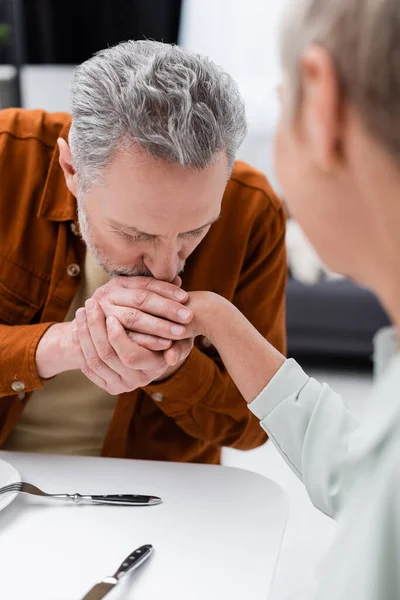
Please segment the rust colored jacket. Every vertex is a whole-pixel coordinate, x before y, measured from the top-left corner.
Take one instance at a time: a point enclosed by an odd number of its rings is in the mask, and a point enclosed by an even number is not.
[[[71,117],[67,114],[9,109],[0,111],[0,446],[13,429],[33,391],[46,384],[38,375],[35,366],[35,353],[38,342],[51,324],[63,321],[79,284],[78,270],[70,266],[82,264],[86,248],[76,232],[76,200],[67,189],[58,160],[57,137],[67,139]],[[180,461],[218,463],[222,445],[248,450],[263,443],[266,437],[224,368],[215,349],[208,346],[207,341],[198,338],[189,358],[179,371],[168,380],[120,396],[103,446],[103,456]],[[282,207],[263,175],[240,161],[234,169],[223,198],[221,217],[187,261],[182,286],[188,290],[212,290],[233,302],[271,343],[281,351],[285,352],[285,317],[284,302],[286,277],[285,236],[285,219]]]

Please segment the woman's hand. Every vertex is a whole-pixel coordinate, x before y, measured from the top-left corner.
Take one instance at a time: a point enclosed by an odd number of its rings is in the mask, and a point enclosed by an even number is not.
[[[202,291],[188,293],[189,298],[185,305],[192,312],[193,317],[190,323],[186,325],[186,331],[187,341],[191,340],[191,347],[195,338],[200,335],[208,338],[213,342],[213,315],[217,309],[221,304],[226,303],[228,311],[231,304],[213,292]],[[164,352],[166,362],[172,366],[175,365],[187,355],[186,351],[187,349],[186,345],[183,341],[173,342],[171,347]]]
[[[211,292],[190,292],[188,301],[184,304],[194,313],[191,321],[186,327],[186,335],[194,338],[199,335],[207,337],[216,348],[233,380],[247,402],[251,402],[268,383],[286,360],[253,326],[237,308],[226,299]],[[176,356],[174,345],[182,343],[178,341],[164,352],[165,361],[169,364],[175,364]]]

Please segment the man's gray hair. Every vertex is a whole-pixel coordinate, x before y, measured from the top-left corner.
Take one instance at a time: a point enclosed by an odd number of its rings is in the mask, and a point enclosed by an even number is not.
[[[81,185],[85,187],[102,178],[104,171],[112,158],[117,152],[138,146],[154,157],[189,168],[202,169],[212,164],[218,153],[224,151],[232,168],[236,152],[246,133],[246,123],[244,105],[237,86],[231,77],[207,58],[187,51],[179,47],[152,41],[129,41],[101,51],[75,69],[72,87],[72,122],[69,139],[73,163]]]
[[[334,60],[343,92],[359,112],[371,134],[382,143],[391,154],[400,160],[400,0],[289,0],[287,13],[284,19],[281,34],[281,52],[283,65],[289,77],[289,92],[295,109],[301,97],[301,88],[299,78],[299,63],[303,50],[311,44],[316,43],[326,48]]]

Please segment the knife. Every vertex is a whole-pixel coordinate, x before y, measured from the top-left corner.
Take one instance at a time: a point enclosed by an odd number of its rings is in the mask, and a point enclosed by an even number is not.
[[[86,594],[82,600],[100,600],[117,585],[118,581],[128,573],[136,569],[150,557],[154,549],[152,545],[148,544],[140,547],[131,553],[120,566],[113,576],[107,577],[97,584]]]

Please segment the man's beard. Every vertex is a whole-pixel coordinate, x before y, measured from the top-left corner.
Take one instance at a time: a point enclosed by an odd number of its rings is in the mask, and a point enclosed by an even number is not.
[[[148,277],[153,277],[152,273],[144,266],[131,266],[133,267],[115,265],[103,252],[95,242],[88,222],[87,216],[84,210],[82,201],[78,200],[78,219],[81,236],[91,254],[93,255],[96,261],[110,277],[122,276],[131,277],[139,276]],[[177,274],[178,275],[183,272],[185,264],[184,260],[179,266]]]

